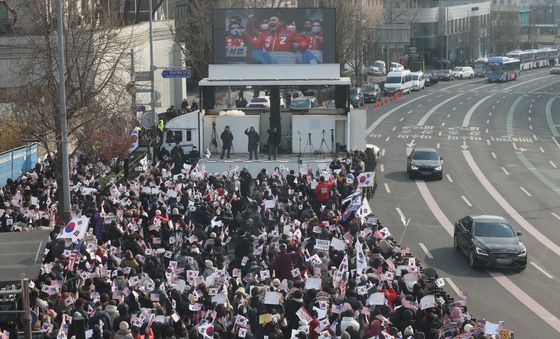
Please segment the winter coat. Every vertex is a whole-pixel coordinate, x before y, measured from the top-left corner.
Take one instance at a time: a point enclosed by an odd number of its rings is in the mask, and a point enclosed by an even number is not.
[[[221,138],[223,145],[224,148],[229,148],[232,146],[232,142],[234,138],[230,130],[230,132],[223,131],[221,134],[220,138]]]
[[[248,137],[248,149],[256,149],[260,140],[260,137],[258,133],[254,130],[245,129],[245,133]]]

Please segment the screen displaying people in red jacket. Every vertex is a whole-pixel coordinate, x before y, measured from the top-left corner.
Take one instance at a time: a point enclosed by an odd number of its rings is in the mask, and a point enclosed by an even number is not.
[[[225,41],[224,45],[214,45],[214,63],[250,63],[273,64],[302,64],[323,63],[325,49],[327,53],[327,62],[334,62],[334,28],[325,29],[324,18],[332,21],[330,12],[320,9],[287,9],[283,10],[255,9],[250,10],[233,9],[229,10],[217,10],[217,13],[225,13],[221,17],[215,18],[214,30],[216,31],[216,26],[224,27],[225,36],[219,37],[214,32],[214,41]],[[332,15],[334,20],[334,11]],[[325,17],[326,13],[330,14]]]

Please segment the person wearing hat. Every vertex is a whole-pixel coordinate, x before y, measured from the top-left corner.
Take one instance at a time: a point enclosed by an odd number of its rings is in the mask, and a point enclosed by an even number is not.
[[[364,332],[364,338],[368,338],[369,339],[371,338],[376,339],[384,339],[385,337],[382,333],[382,329],[381,322],[377,319],[373,319],[370,323]]]
[[[119,328],[117,332],[115,334],[113,338],[114,339],[134,339],[129,327],[129,324],[125,321],[121,321],[119,324]]]

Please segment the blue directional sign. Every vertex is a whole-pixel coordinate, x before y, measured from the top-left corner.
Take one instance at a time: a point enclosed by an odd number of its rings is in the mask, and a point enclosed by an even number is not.
[[[166,69],[162,71],[162,77],[165,78],[191,78],[191,70],[190,68],[187,68],[183,69]]]

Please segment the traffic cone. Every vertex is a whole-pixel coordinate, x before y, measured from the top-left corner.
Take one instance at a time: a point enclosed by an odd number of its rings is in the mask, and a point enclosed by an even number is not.
[[[374,109],[377,110],[379,109],[379,104],[376,100],[376,103],[374,105]]]

